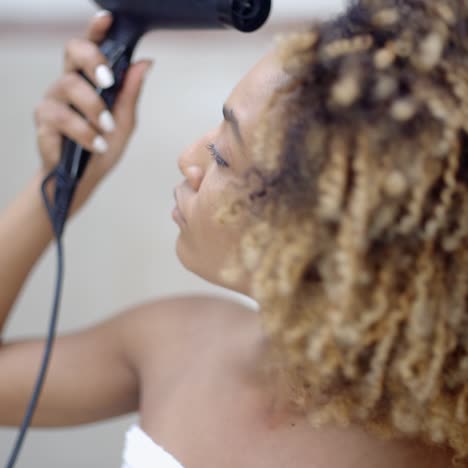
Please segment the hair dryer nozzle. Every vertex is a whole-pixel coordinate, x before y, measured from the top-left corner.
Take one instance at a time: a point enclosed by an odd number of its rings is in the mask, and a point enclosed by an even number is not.
[[[219,11],[221,20],[239,30],[245,32],[251,32],[260,28],[265,22],[270,14],[271,6],[271,0],[232,0],[230,1],[223,1],[219,2]]]
[[[209,29],[229,26],[244,32],[251,32],[260,28],[268,18],[271,8],[271,0],[95,0],[99,6],[108,10],[115,14],[131,15],[146,23],[149,29],[186,29],[199,28]]]

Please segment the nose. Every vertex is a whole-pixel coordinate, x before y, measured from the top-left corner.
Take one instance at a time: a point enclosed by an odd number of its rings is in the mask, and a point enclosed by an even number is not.
[[[195,165],[191,165],[191,166],[186,167],[183,172],[183,173],[190,185],[193,189],[194,191],[198,191],[201,185],[203,178],[203,171],[200,167]]]
[[[206,156],[207,150],[204,151],[204,144],[203,146],[204,138],[194,144],[182,153],[178,159],[178,167],[182,174],[183,174],[194,191],[198,191],[202,183],[206,168]]]

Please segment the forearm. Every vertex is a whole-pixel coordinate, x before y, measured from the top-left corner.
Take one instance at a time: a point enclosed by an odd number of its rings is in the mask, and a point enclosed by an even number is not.
[[[43,176],[39,171],[33,178],[22,193],[10,204],[4,212],[0,213],[0,333],[1,333],[9,314],[26,279],[34,266],[53,238],[53,233],[41,195],[40,188]]]

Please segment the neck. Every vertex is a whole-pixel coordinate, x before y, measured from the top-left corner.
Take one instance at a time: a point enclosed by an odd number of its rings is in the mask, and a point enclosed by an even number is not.
[[[256,405],[261,413],[262,417],[271,428],[280,426],[293,417],[297,417],[301,413],[289,402],[290,388],[282,364],[281,357],[274,347],[271,341],[262,328],[259,317],[255,316],[248,333],[244,333],[242,339],[242,348],[246,353],[241,353],[243,381],[250,387],[254,389],[257,401]]]

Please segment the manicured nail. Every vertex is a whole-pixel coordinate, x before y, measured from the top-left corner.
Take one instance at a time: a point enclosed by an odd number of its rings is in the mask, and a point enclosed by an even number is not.
[[[105,110],[100,114],[99,119],[99,123],[101,127],[106,133],[110,133],[114,131],[115,127],[115,122],[112,115],[108,110]]]
[[[97,18],[103,17],[106,16],[110,16],[113,14],[110,11],[106,10],[101,10],[96,13],[95,13],[94,17]]]
[[[114,76],[111,70],[107,65],[102,64],[97,67],[95,72],[98,85],[103,89],[109,88],[113,86],[115,82]]]
[[[106,153],[108,149],[108,145],[105,139],[101,136],[97,136],[94,140],[93,143],[93,147],[96,152],[101,154]]]

